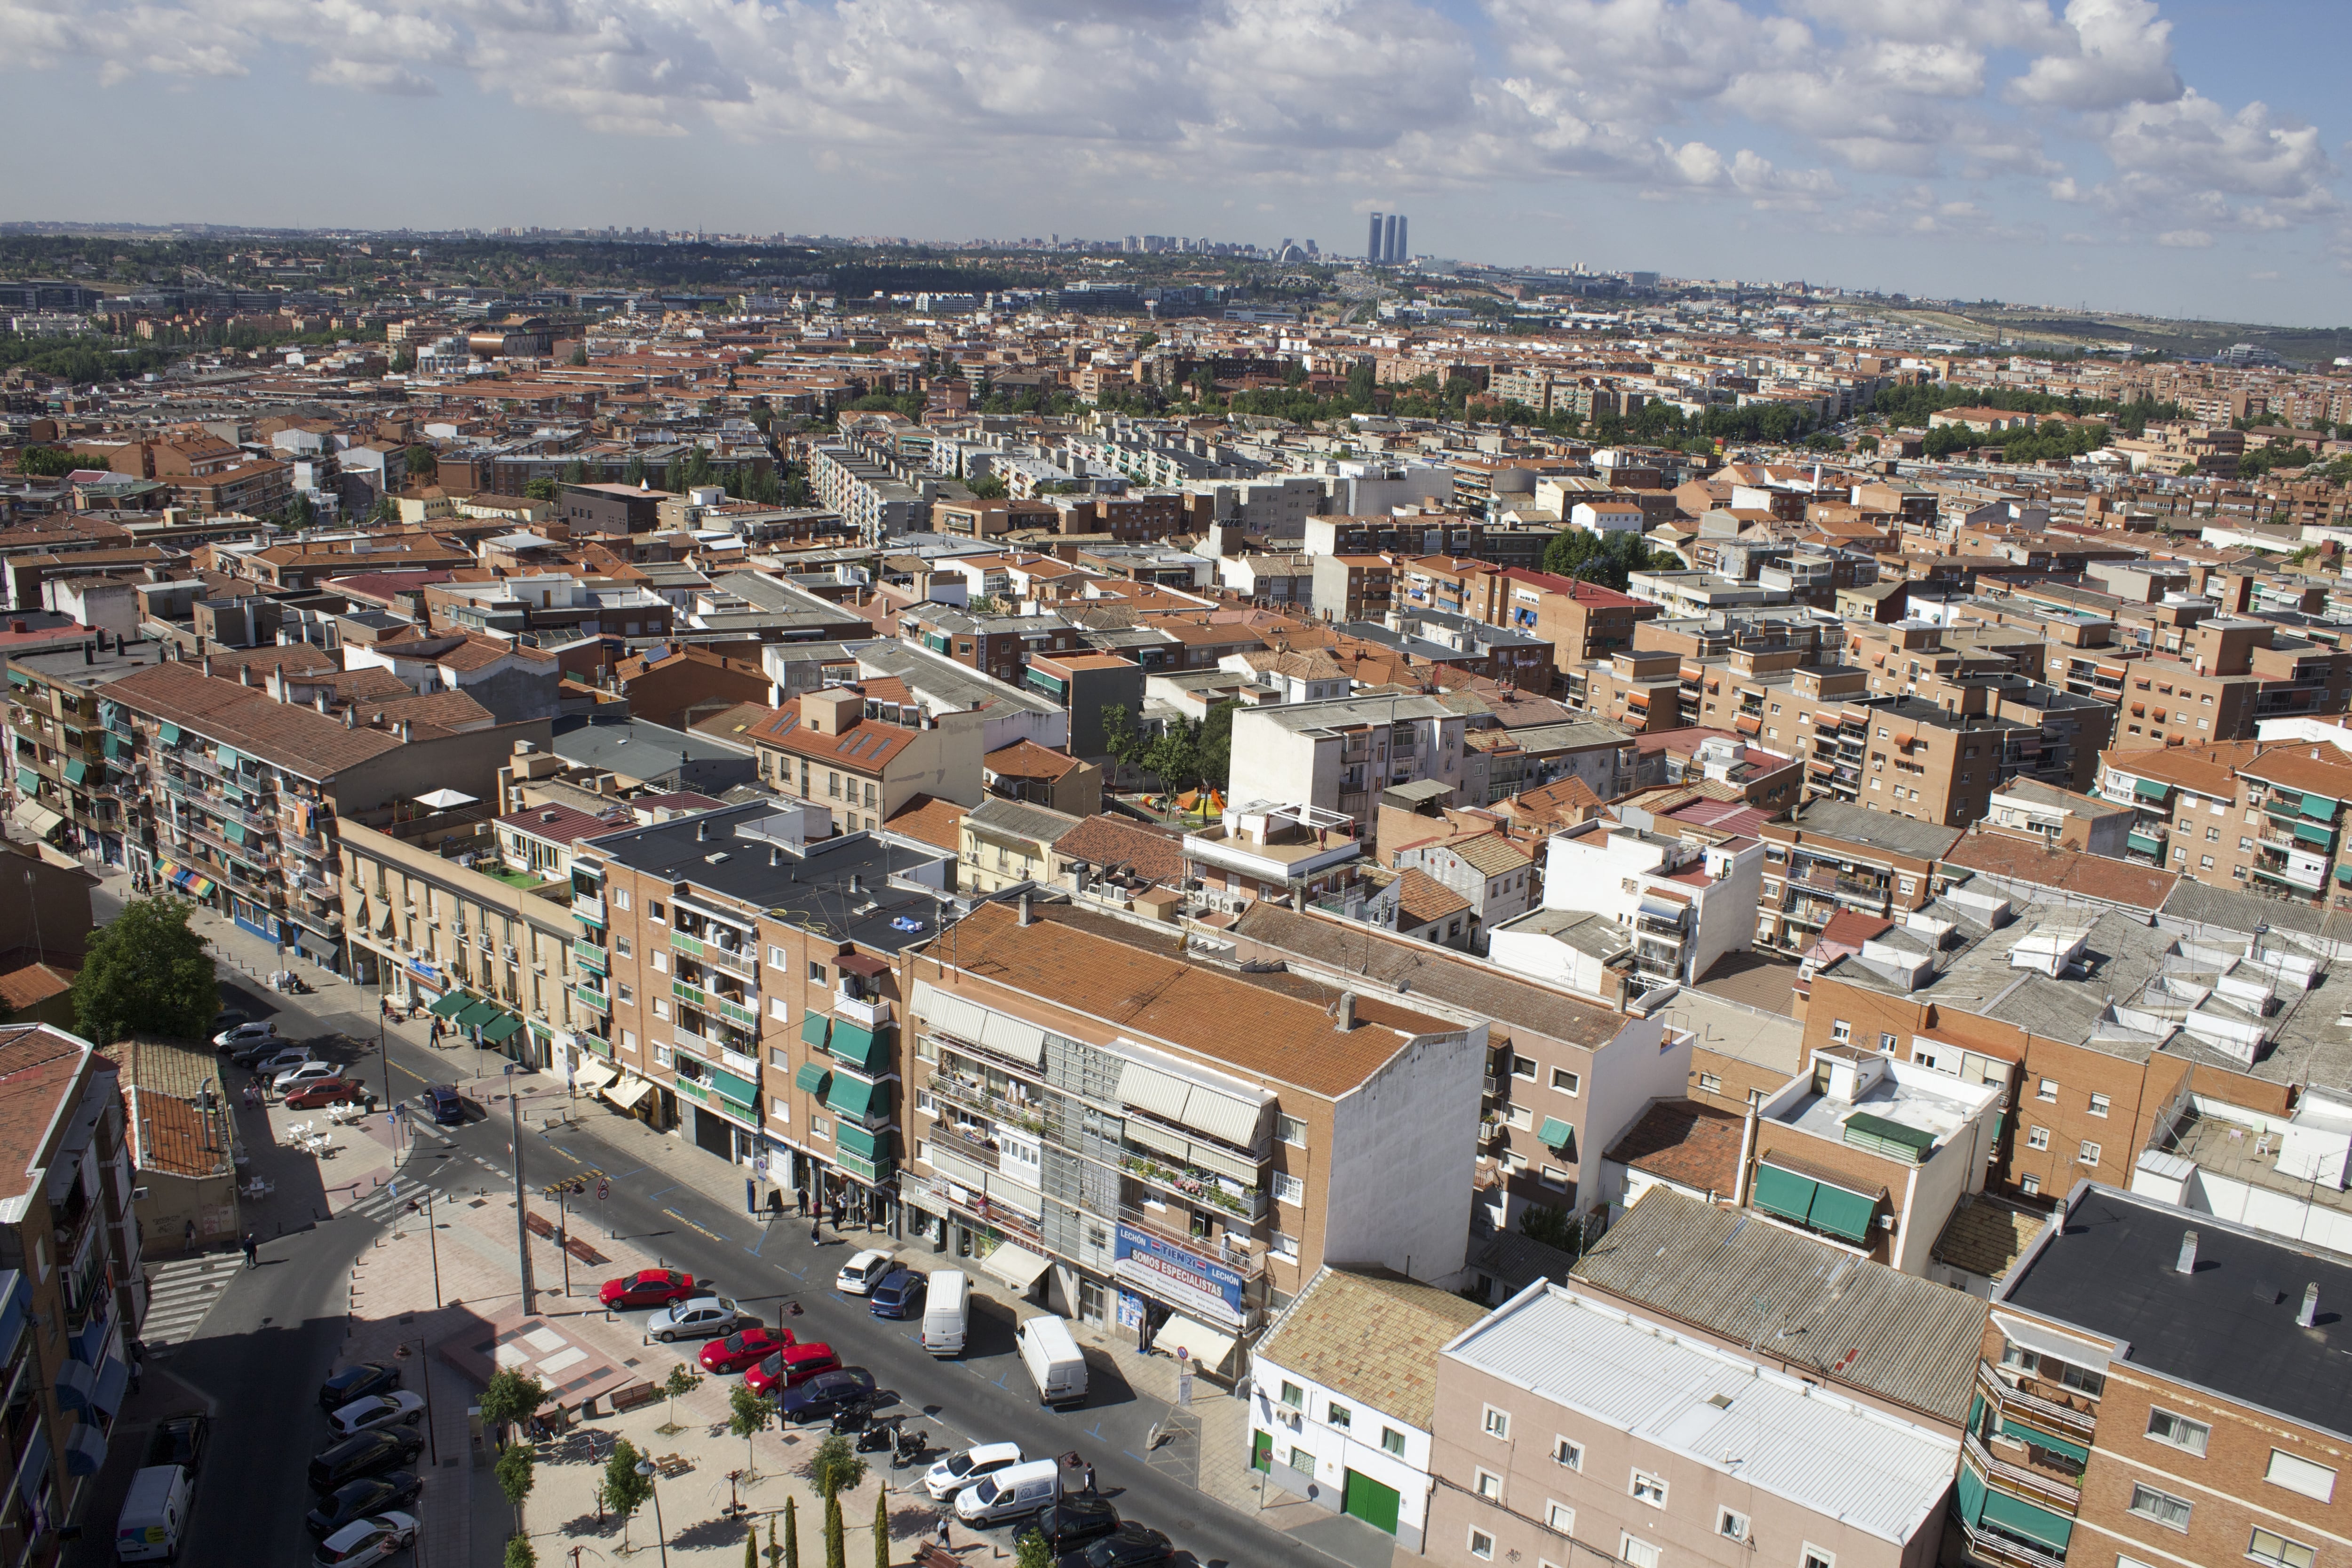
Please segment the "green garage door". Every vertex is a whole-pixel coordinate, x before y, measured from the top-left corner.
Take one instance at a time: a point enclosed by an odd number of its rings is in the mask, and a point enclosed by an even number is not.
[[[1400,1492],[1353,1470],[1345,1471],[1343,1507],[1345,1512],[1374,1525],[1393,1535],[1399,1526]]]

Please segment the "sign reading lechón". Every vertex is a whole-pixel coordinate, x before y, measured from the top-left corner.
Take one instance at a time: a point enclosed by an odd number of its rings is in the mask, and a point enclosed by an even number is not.
[[[1242,1327],[1244,1280],[1239,1273],[1123,1223],[1117,1229],[1114,1272],[1157,1298],[1178,1305],[1189,1315],[1232,1329]]]

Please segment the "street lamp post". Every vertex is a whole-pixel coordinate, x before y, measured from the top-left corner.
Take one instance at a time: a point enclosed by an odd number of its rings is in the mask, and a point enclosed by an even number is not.
[[[666,1531],[663,1525],[657,1484],[655,1479],[656,1473],[655,1465],[649,1458],[639,1459],[636,1468],[638,1474],[647,1479],[656,1510],[657,1534],[663,1568],[667,1568],[667,1553]]]
[[[559,1219],[556,1238],[563,1267],[563,1294],[568,1298],[570,1292],[568,1236],[568,1196],[583,1194],[586,1189],[585,1177],[573,1177],[542,1189],[542,1194],[552,1197],[559,1203]]]
[[[425,1426],[434,1466],[438,1468],[437,1436],[435,1426],[430,1384],[430,1359],[425,1353],[425,1341],[420,1339],[415,1342],[425,1407]],[[395,1359],[405,1360],[411,1355],[410,1342],[404,1341],[395,1349]]]
[[[536,1314],[535,1293],[530,1253],[527,1204],[528,1192],[524,1183],[524,1156],[520,1136],[520,1108],[514,1081],[515,1065],[509,1063],[504,1075],[509,1105],[513,1180],[516,1197],[520,1276],[523,1315],[527,1318]]]
[[[437,1267],[437,1239],[433,1213],[434,1190],[428,1185],[424,1189],[423,1209],[428,1230],[428,1244],[432,1260],[435,1306],[439,1307],[443,1301]],[[410,1199],[406,1207],[413,1213],[418,1210],[418,1199]]]

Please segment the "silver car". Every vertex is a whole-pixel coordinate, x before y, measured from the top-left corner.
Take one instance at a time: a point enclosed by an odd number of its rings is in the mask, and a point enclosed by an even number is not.
[[[731,1299],[710,1295],[690,1297],[653,1313],[647,1320],[646,1332],[660,1342],[709,1339],[733,1332],[746,1316]]]

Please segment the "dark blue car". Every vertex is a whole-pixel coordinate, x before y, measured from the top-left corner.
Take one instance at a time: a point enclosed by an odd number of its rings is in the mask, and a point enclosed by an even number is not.
[[[463,1124],[467,1119],[463,1098],[453,1086],[440,1085],[429,1087],[425,1092],[424,1098],[435,1122],[444,1126]]]
[[[869,1292],[869,1310],[874,1317],[887,1319],[904,1319],[919,1316],[924,1307],[927,1287],[927,1276],[903,1267],[894,1267],[874,1284]]]

